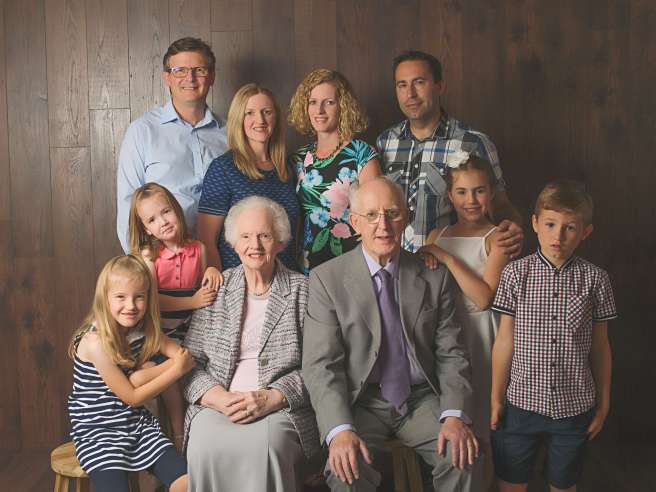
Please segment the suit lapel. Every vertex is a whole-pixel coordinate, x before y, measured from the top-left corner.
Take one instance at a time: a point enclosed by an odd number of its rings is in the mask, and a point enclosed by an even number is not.
[[[344,279],[344,286],[350,297],[354,300],[360,315],[368,329],[372,332],[375,351],[380,347],[382,326],[378,304],[375,294],[371,274],[364,258],[361,246],[348,253],[349,260]]]
[[[241,330],[245,292],[245,279],[243,269],[241,266],[235,269],[234,280],[230,281],[231,286],[230,290],[226,293],[226,307],[228,311],[228,316],[227,337],[229,341],[230,350],[228,375],[227,380],[231,381],[236,364],[238,356],[240,352]]]
[[[414,336],[414,329],[420,312],[423,305],[425,292],[427,284],[421,275],[421,269],[418,262],[414,261],[410,254],[402,250],[399,257],[399,295],[401,310],[401,317],[403,326],[408,340],[414,350],[415,337]]]
[[[275,275],[273,281],[265,315],[264,323],[260,337],[260,347],[259,354],[264,348],[271,333],[285,311],[288,304],[288,299],[290,291],[289,279],[286,273],[279,264]]]

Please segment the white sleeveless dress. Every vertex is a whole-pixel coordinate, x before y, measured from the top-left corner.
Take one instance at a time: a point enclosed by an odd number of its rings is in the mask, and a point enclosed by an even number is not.
[[[498,316],[490,310],[481,310],[459,289],[459,294],[456,303],[456,315],[462,326],[465,341],[469,352],[472,371],[472,383],[474,394],[474,408],[472,418],[475,435],[489,443],[490,426],[491,362],[492,346],[498,330]],[[487,260],[486,245],[486,238],[495,230],[495,226],[482,237],[443,237],[448,225],[440,233],[434,243],[466,264],[472,271],[482,278]]]

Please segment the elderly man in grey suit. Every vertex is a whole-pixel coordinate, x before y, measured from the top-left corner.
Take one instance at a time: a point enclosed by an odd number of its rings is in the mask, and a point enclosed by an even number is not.
[[[460,330],[454,319],[453,281],[444,266],[430,271],[413,255],[401,249],[401,236],[408,219],[402,188],[384,178],[377,178],[351,189],[351,223],[362,239],[361,246],[314,269],[310,275],[310,291],[304,330],[302,374],[316,413],[322,441],[329,446],[329,459],[325,469],[330,490],[374,491],[381,481],[381,475],[375,468],[376,456],[383,451],[383,442],[393,436],[413,448],[431,468],[435,491],[469,491],[472,465],[478,453],[478,443],[468,424],[467,409],[471,394],[469,362],[459,340]]]

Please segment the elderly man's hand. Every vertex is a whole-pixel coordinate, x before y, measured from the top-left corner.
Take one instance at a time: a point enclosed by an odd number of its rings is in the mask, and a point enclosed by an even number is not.
[[[441,427],[438,437],[438,445],[437,452],[442,455],[445,455],[447,441],[451,443],[452,465],[463,470],[467,463],[473,465],[475,458],[477,458],[479,453],[479,446],[476,438],[470,428],[460,418],[454,417],[447,417]]]
[[[329,462],[332,472],[337,475],[339,479],[350,484],[355,480],[359,478],[358,461],[358,453],[362,454],[363,458],[368,465],[372,463],[367,446],[354,431],[348,430],[344,430],[333,437],[329,446]]]
[[[507,255],[513,259],[518,257],[522,249],[524,236],[522,228],[517,224],[508,220],[503,220],[497,227],[493,245],[499,248]]]
[[[249,423],[255,420],[278,410],[284,406],[285,399],[282,393],[276,389],[264,389],[264,390],[241,392],[235,392],[236,394],[241,395],[243,399],[240,405],[240,410],[232,415],[230,419],[233,423],[244,424]]]

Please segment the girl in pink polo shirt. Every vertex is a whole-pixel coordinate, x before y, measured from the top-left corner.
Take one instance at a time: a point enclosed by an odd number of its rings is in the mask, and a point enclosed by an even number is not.
[[[183,211],[178,202],[168,189],[155,183],[147,183],[135,191],[132,200],[129,222],[130,247],[133,254],[139,254],[144,259],[150,270],[158,290],[161,313],[161,325],[164,333],[180,343],[184,340],[193,310],[208,306],[213,303],[223,279],[221,274],[215,267],[207,267],[205,247],[200,241],[191,238],[186,225]],[[174,384],[162,394],[165,405],[169,414],[176,447],[181,448],[183,432],[183,402],[179,386]],[[164,359],[156,359],[152,364],[160,362]]]

